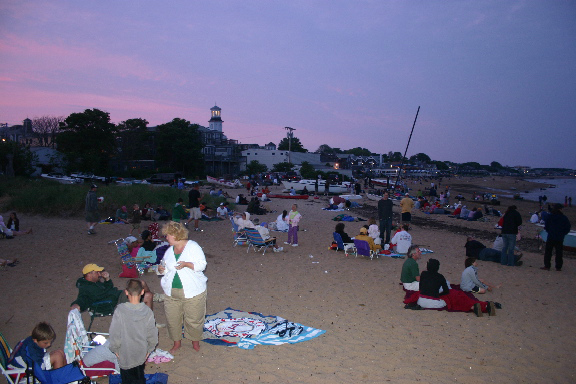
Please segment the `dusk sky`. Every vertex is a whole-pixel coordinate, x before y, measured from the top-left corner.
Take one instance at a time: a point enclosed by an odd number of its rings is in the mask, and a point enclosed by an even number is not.
[[[94,108],[109,112],[114,123],[141,116],[155,126],[179,117],[208,127],[210,108],[216,104],[222,109],[224,134],[243,143],[278,143],[286,135],[285,126],[291,126],[307,150],[314,151],[322,144],[345,149],[362,146],[378,153],[404,152],[418,106],[420,113],[407,157],[423,151],[435,160],[489,164],[492,160],[511,166],[576,168],[576,1],[560,0],[496,1],[363,1],[265,0],[223,1],[110,1],[37,1],[1,0],[0,5],[0,123],[21,124],[22,120],[46,115],[61,116]]]

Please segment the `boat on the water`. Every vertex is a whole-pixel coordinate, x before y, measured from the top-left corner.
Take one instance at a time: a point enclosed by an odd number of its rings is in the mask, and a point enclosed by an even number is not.
[[[563,246],[564,250],[571,251],[576,251],[576,231],[572,230],[569,234],[564,237]],[[547,240],[547,231],[543,229],[543,230],[540,231],[539,235],[542,240],[545,241]]]
[[[238,188],[242,186],[241,182],[237,179],[233,181],[228,181],[224,179],[207,176],[207,180],[209,184],[210,183],[224,186],[230,188]]]
[[[281,181],[286,189],[294,188],[295,191],[302,191],[306,187],[308,192],[315,192],[315,184],[316,180],[310,179],[304,179],[297,181]],[[350,193],[353,189],[353,185],[347,181],[343,183],[335,184],[330,183],[329,188],[329,192],[332,194],[343,194]],[[318,180],[318,193],[324,193],[326,180]]]

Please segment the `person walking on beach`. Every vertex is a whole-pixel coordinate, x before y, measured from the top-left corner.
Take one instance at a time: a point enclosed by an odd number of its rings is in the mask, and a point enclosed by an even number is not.
[[[380,236],[382,240],[382,244],[387,244],[390,242],[390,238],[392,225],[392,220],[393,212],[392,210],[393,204],[391,200],[389,200],[389,195],[386,191],[382,196],[378,203],[378,212],[380,224]],[[383,236],[385,232],[385,237]]]
[[[555,263],[556,271],[561,271],[563,264],[563,245],[564,237],[570,232],[571,224],[569,220],[562,212],[562,204],[555,204],[551,215],[548,216],[545,221],[545,229],[547,232],[547,238],[544,257],[544,266],[539,269],[550,271],[551,266],[552,250],[556,248],[556,254]]]
[[[96,195],[97,185],[92,184],[90,189],[87,194],[85,200],[85,218],[88,225],[88,234],[90,235],[95,234],[94,228],[100,220],[100,216],[98,210],[98,199]]]
[[[516,238],[519,228],[522,224],[522,220],[521,215],[518,213],[516,205],[512,205],[506,211],[502,219],[502,227],[501,232],[504,245],[502,249],[500,261],[502,265],[513,266],[515,265],[515,260],[514,251],[516,242]]]

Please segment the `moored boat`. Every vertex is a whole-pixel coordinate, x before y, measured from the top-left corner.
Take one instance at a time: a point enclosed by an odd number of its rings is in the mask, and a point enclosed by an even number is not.
[[[286,189],[294,188],[295,191],[302,191],[305,187],[308,192],[315,192],[315,184],[316,180],[308,179],[304,179],[297,181],[281,181]],[[335,184],[330,183],[329,188],[329,192],[332,194],[344,194],[352,192],[352,184],[347,182],[343,183]],[[325,187],[325,180],[318,180],[318,193],[324,193]]]
[[[41,174],[41,177],[46,179],[53,180],[57,181],[64,184],[72,184],[83,183],[84,180],[79,178],[70,177],[60,173],[48,173],[46,174]]]
[[[207,180],[209,184],[210,183],[220,185],[231,188],[238,188],[242,186],[242,185],[238,179],[237,179],[233,181],[226,181],[225,179],[221,179],[213,177],[207,176]]]
[[[571,251],[576,251],[576,231],[572,230],[569,234],[564,237],[563,246],[564,250]],[[540,231],[539,235],[542,240],[545,241],[547,240],[547,231],[543,229],[543,230]]]
[[[272,194],[267,196],[267,197],[272,198],[295,199],[308,199],[309,197],[309,195],[289,195]]]

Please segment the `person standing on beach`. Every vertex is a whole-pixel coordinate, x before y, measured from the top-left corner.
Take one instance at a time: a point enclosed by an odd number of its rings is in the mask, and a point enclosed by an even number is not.
[[[85,200],[85,218],[88,225],[88,234],[90,235],[95,234],[94,228],[100,220],[100,216],[98,210],[98,199],[96,195],[97,185],[92,184],[90,189],[87,194]]]
[[[547,232],[547,238],[544,257],[544,266],[539,269],[550,271],[551,266],[552,250],[556,248],[556,254],[555,263],[556,271],[561,271],[563,264],[563,245],[564,237],[570,232],[571,224],[569,220],[562,212],[562,204],[555,204],[551,215],[549,215],[545,221],[545,229]]]
[[[514,251],[519,227],[522,225],[522,220],[521,215],[517,212],[517,206],[513,205],[508,208],[503,217],[502,222],[502,227],[501,232],[504,245],[502,249],[500,261],[502,265],[513,266],[515,265],[515,260]]]
[[[382,196],[378,203],[378,212],[380,224],[380,236],[382,240],[382,244],[387,244],[390,242],[390,238],[392,225],[392,220],[393,212],[392,210],[393,204],[391,200],[389,200],[389,195],[386,191]],[[385,237],[383,236],[385,232]]]
[[[402,199],[400,203],[401,207],[401,219],[402,223],[407,223],[411,222],[411,211],[414,207],[414,201],[409,197],[409,193],[406,193],[404,198]]]
[[[200,201],[202,197],[199,191],[199,184],[195,184],[189,192],[189,201],[190,217],[186,224],[187,225],[194,219],[194,230],[199,232],[199,220],[202,216],[200,208]]]
[[[297,211],[297,204],[293,204],[291,210],[288,215],[289,228],[288,231],[288,241],[284,244],[290,244],[294,247],[298,247],[298,236],[299,222],[303,216]]]

